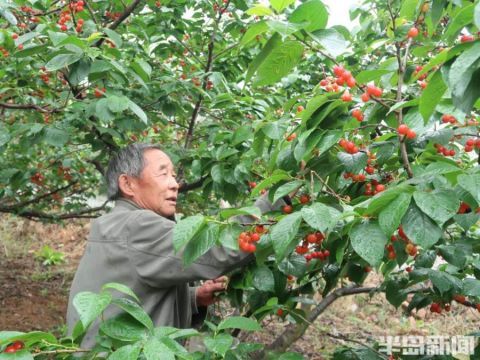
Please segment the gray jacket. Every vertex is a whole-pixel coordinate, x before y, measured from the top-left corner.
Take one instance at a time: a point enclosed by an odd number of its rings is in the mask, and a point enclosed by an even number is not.
[[[252,259],[252,255],[234,251],[220,247],[213,248],[188,267],[183,267],[182,254],[175,254],[173,248],[173,231],[176,223],[151,211],[139,208],[135,203],[127,200],[117,200],[114,210],[93,221],[88,242],[71,287],[67,312],[67,324],[70,335],[79,317],[72,303],[75,294],[84,291],[99,292],[103,284],[110,282],[117,282],[129,286],[141,300],[141,305],[150,316],[156,326],[171,326],[179,328],[191,328],[192,314],[196,312],[194,288],[189,287],[188,283],[196,280],[213,279],[245,264]],[[93,324],[81,343],[83,348],[93,348],[99,325],[98,321]],[[111,305],[104,313],[104,319],[117,315],[121,311]],[[260,207],[264,211],[270,210],[270,204],[260,201]]]

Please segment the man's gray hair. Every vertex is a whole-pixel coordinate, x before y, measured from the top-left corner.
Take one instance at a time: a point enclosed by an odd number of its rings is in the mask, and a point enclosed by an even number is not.
[[[163,150],[159,147],[160,146],[142,143],[134,143],[136,144],[131,144],[114,154],[110,160],[106,174],[108,200],[114,200],[119,199],[122,195],[118,182],[120,176],[123,174],[138,178],[145,167],[144,152],[151,149]]]

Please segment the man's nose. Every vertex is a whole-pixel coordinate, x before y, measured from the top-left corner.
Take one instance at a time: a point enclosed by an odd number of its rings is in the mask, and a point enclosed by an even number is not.
[[[175,177],[172,177],[170,182],[169,185],[171,189],[175,189],[177,190],[179,189],[179,185]]]

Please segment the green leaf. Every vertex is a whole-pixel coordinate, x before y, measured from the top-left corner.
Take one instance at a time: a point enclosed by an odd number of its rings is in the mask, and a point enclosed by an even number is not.
[[[115,115],[111,112],[108,106],[108,100],[107,98],[103,98],[99,100],[98,100],[95,107],[95,114],[100,120],[104,122],[108,122],[114,119]]]
[[[326,205],[317,202],[309,206],[305,206],[301,209],[301,213],[304,220],[309,226],[313,228],[322,232],[326,232],[333,229],[336,225],[341,215],[341,213],[336,209]]]
[[[245,83],[248,83],[257,70],[268,57],[270,53],[280,45],[282,44],[281,38],[279,34],[274,34],[267,42],[258,55],[251,62],[248,68],[247,73],[245,77]]]
[[[451,66],[449,73],[448,81],[453,95],[460,98],[464,96],[470,82],[471,77],[474,72],[479,66],[478,61],[480,58],[480,42],[476,42],[467,50],[460,55]]]
[[[476,27],[479,28],[480,28],[480,2],[479,2],[475,5],[474,14],[474,22]]]
[[[118,298],[120,299],[115,299],[111,302],[131,315],[131,316],[144,325],[151,331],[153,330],[154,326],[152,321],[147,313],[143,309],[139,304],[127,298]]]
[[[32,331],[27,333],[12,331],[0,331],[0,345],[7,344],[16,340],[19,340],[25,343],[25,346],[28,348],[35,344],[39,343],[48,342],[52,344],[57,344],[58,342],[54,335],[50,333],[39,331]]]
[[[296,180],[289,182],[280,186],[275,192],[273,200],[273,203],[277,202],[280,199],[284,196],[290,194],[292,191],[300,189],[301,187],[305,185],[305,182],[300,180]]]
[[[256,5],[246,11],[246,14],[250,15],[263,16],[272,15],[273,13],[272,11],[269,7],[259,4]]]
[[[17,24],[17,20],[15,16],[14,16],[12,12],[5,8],[0,8],[0,15],[6,19],[11,25],[16,26]]]
[[[462,282],[455,277],[447,273],[440,271],[428,269],[428,276],[434,287],[437,288],[441,295],[442,295],[452,289],[456,294],[460,291],[462,287]]]
[[[263,189],[265,189],[283,180],[287,180],[291,179],[291,176],[287,173],[283,171],[279,170],[280,171],[275,172],[270,176],[265,179],[256,186],[252,191],[251,197],[257,197]]]
[[[380,78],[384,75],[389,74],[393,72],[392,70],[378,69],[380,70],[366,70],[362,71],[355,76],[356,81],[360,84],[364,84],[368,82],[376,80]]]
[[[386,281],[386,288],[385,293],[387,301],[397,308],[405,301],[407,297],[407,293],[404,292],[399,285],[398,281],[395,279],[391,279],[393,280]]]
[[[76,62],[81,59],[83,55],[81,54],[61,54],[56,56],[49,61],[47,63],[45,66],[48,72],[49,71],[56,71]]]
[[[459,31],[464,27],[471,23],[473,20],[474,5],[470,4],[463,7],[449,23],[449,25],[444,35],[450,42],[454,40]]]
[[[308,101],[308,102],[305,109],[304,110],[301,114],[302,122],[302,124],[306,124],[306,123],[315,112],[327,102],[330,100],[330,96],[322,94],[315,97]]]
[[[107,308],[111,301],[112,297],[110,293],[103,292],[99,294],[97,294],[90,292],[81,292],[76,294],[73,300],[73,304],[79,315],[80,320],[84,328],[87,329],[90,324]]]
[[[403,217],[407,210],[409,206],[411,199],[411,194],[407,193],[401,193],[398,197],[387,205],[379,214],[379,224],[382,229],[386,235],[390,236],[399,226]]]
[[[427,86],[422,92],[420,99],[419,106],[419,110],[425,122],[427,122],[430,118],[434,112],[436,107],[442,98],[443,94],[447,91],[447,87],[441,75],[440,71],[436,71],[433,76],[429,81]]]
[[[232,329],[238,329],[248,331],[260,331],[263,329],[258,322],[253,319],[248,318],[239,316],[231,316],[224,320],[218,325],[217,330]]]
[[[136,114],[140,119],[143,123],[147,124],[148,123],[148,119],[146,114],[145,113],[139,106],[129,99],[128,102],[128,106],[132,112]]]
[[[118,48],[120,48],[122,46],[123,42],[121,36],[116,32],[108,28],[104,28],[103,30],[107,35],[113,42],[116,46]]]
[[[342,55],[347,49],[349,44],[341,33],[332,28],[329,29],[318,30],[309,35],[318,43],[330,54],[335,57]]]
[[[243,46],[253,40],[259,35],[265,33],[269,28],[266,22],[266,21],[263,20],[252,24],[245,33],[240,42],[240,46]]]
[[[142,80],[146,82],[150,80],[150,76],[152,72],[152,67],[147,62],[142,59],[136,59],[134,63],[131,66],[136,73],[142,78]]]
[[[480,296],[480,280],[474,279],[468,278],[470,279],[465,279],[463,282],[463,289],[462,294],[466,295],[467,296],[472,296],[476,297]]]
[[[197,215],[195,216],[188,217],[179,221],[175,226],[173,238],[173,243],[175,251],[177,252],[190,241],[199,230],[204,226],[205,222],[205,216]]]
[[[25,348],[14,353],[0,353],[0,360],[33,360],[34,358],[32,354],[27,350]]]
[[[394,187],[387,190],[381,193],[376,195],[370,202],[367,209],[366,213],[370,215],[375,215],[380,213],[384,209],[395,199],[402,193],[408,190],[410,192],[411,192],[409,188],[401,187]]]
[[[125,110],[129,107],[128,100],[129,99],[123,96],[110,95],[106,98],[109,110],[115,113],[121,112]]]
[[[257,289],[261,291],[269,292],[274,292],[275,287],[275,283],[274,276],[271,270],[266,266],[259,266],[253,270],[253,276],[252,285]]]
[[[463,174],[465,175],[460,175],[457,180],[459,185],[464,189],[470,194],[471,194],[477,203],[480,204],[480,174]]]
[[[416,10],[419,0],[404,0],[403,2],[402,0],[402,5],[400,11],[400,17],[404,18],[411,21],[415,20]]]
[[[213,337],[205,337],[204,340],[205,345],[208,350],[217,354],[219,354],[224,357],[226,353],[231,347],[233,342],[233,337],[230,335],[225,333],[221,333]]]
[[[304,256],[294,253],[292,253],[289,257],[284,259],[278,266],[279,270],[286,275],[292,275],[299,278],[304,275],[307,268],[306,260]]]
[[[138,341],[144,338],[146,334],[147,329],[130,315],[125,313],[124,313],[116,317],[108,319],[101,323],[99,328],[101,332],[110,337],[122,341]]]
[[[273,49],[258,68],[256,77],[253,84],[255,86],[262,86],[274,84],[280,80],[290,72],[298,63],[301,59],[304,48],[302,44],[296,41],[286,41]]]
[[[331,148],[333,146],[338,143],[339,140],[343,135],[342,131],[332,130],[330,130],[325,133],[324,134],[320,140],[317,146],[317,149],[319,153],[319,155],[321,155]]]
[[[460,204],[455,192],[451,190],[441,190],[437,191],[427,192],[416,191],[413,196],[418,207],[426,214],[427,214],[441,226],[456,214]]]
[[[116,350],[109,356],[108,357],[109,360],[134,360],[138,359],[141,349],[141,345],[139,344],[134,344],[130,345],[126,345],[121,347]]]
[[[277,260],[277,261],[281,261],[287,254],[289,250],[292,251],[296,243],[295,238],[298,232],[302,217],[300,212],[295,212],[284,217],[276,224],[272,227],[270,235],[273,245]]]
[[[338,159],[341,161],[345,168],[347,172],[357,173],[361,171],[367,164],[367,157],[366,153],[362,152],[358,152],[355,154],[351,154],[344,152],[338,152],[337,155]]]
[[[354,250],[357,254],[371,265],[376,266],[380,264],[383,258],[385,245],[387,244],[388,240],[386,236],[376,222],[371,221],[355,225],[350,231],[351,244]]]
[[[294,23],[290,23],[287,21],[274,20],[270,20],[266,22],[268,26],[273,32],[277,32],[282,35],[282,39],[296,32],[297,32],[303,28],[305,24],[299,23],[300,24]]]
[[[305,31],[311,32],[319,29],[323,29],[326,27],[328,20],[328,12],[324,4],[319,0],[311,0],[299,5],[291,15],[289,19],[290,22],[297,23],[309,22],[309,25],[305,27]]]
[[[122,293],[130,296],[136,300],[138,302],[140,302],[139,298],[136,295],[128,286],[121,284],[111,282],[113,283],[107,283],[102,286],[102,291],[109,289],[112,289],[118,291]]]
[[[270,4],[275,11],[277,12],[281,12],[287,7],[295,2],[295,0],[269,0]]]
[[[402,226],[404,231],[408,238],[425,249],[428,249],[438,241],[442,235],[442,232],[441,228],[415,205],[411,204],[402,220]]]
[[[66,131],[59,129],[51,127],[48,127],[44,128],[44,137],[43,137],[45,142],[56,147],[62,147],[69,141],[70,135]]]
[[[154,337],[150,337],[145,344],[143,349],[143,353],[145,356],[146,360],[156,360],[160,359],[171,360],[175,360],[175,353],[171,350],[164,344],[161,341]]]
[[[208,223],[207,227],[203,228],[195,235],[194,239],[187,244],[184,251],[183,256],[183,262],[185,266],[189,266],[191,264],[197,259],[204,254],[209,250],[215,245],[219,235],[219,225],[214,223]]]
[[[258,207],[254,206],[249,206],[251,207],[246,207],[238,209],[227,209],[220,211],[219,216],[223,219],[227,219],[233,216],[240,215],[249,215],[254,217],[255,218],[260,219],[262,214],[260,209]]]

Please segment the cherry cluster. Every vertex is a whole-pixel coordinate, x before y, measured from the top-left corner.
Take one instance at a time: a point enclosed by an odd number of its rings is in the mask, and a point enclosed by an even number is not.
[[[364,102],[368,102],[371,98],[372,96],[377,97],[381,97],[383,93],[383,91],[382,89],[377,87],[373,84],[368,84],[366,88],[366,90],[361,96],[362,101]]]
[[[434,145],[437,150],[437,153],[442,154],[446,157],[451,156],[455,156],[456,153],[454,149],[448,149],[440,144],[435,143]]]
[[[105,17],[110,18],[112,20],[116,20],[120,18],[121,14],[121,12],[114,12],[106,11],[105,13]]]
[[[45,67],[41,67],[40,70],[40,77],[45,84],[48,84],[50,80],[50,75],[47,71]]]
[[[442,122],[445,123],[455,124],[457,123],[457,119],[452,115],[448,114],[444,114],[441,119]]]
[[[239,247],[240,249],[245,252],[252,253],[256,251],[256,247],[255,243],[259,241],[260,239],[261,234],[265,233],[267,231],[266,230],[263,225],[257,225],[254,231],[244,232],[240,233],[239,237],[238,235]]]
[[[9,56],[9,51],[5,49],[6,48],[0,46],[0,51],[5,58]]]
[[[94,90],[94,96],[97,98],[99,98],[105,95],[106,91],[106,88],[104,87],[100,89],[101,88],[96,87]]]
[[[413,139],[416,137],[416,133],[405,124],[401,124],[397,129],[398,134],[401,135],[402,135],[409,139]]]
[[[9,345],[5,348],[4,353],[14,353],[24,348],[25,346],[23,342],[21,341],[15,341]]]
[[[33,183],[39,186],[42,186],[44,183],[45,178],[44,177],[40,172],[36,172],[30,179],[32,183]]]
[[[366,183],[365,186],[365,191],[364,195],[369,196],[373,196],[385,190],[385,185],[383,184],[378,183],[378,181],[374,179],[369,183]]]
[[[350,154],[354,154],[358,153],[359,150],[357,146],[352,142],[345,139],[341,139],[339,142],[339,144],[346,152]]]
[[[411,256],[414,257],[417,255],[418,251],[417,246],[413,244],[409,238],[408,238],[403,229],[402,225],[399,225],[398,232],[397,231],[398,237],[394,235],[391,236],[391,242],[397,241],[399,237],[402,240],[406,243],[405,250],[406,253]],[[386,248],[388,252],[388,258],[392,260],[396,258],[396,254],[394,250],[393,244],[388,244]],[[411,272],[411,267],[410,269],[406,268],[407,272]]]
[[[300,245],[297,246],[295,250],[297,254],[304,255],[307,262],[313,259],[317,259],[324,260],[329,258],[330,254],[329,250],[318,251],[313,251],[309,253],[310,249],[309,245],[311,244],[318,248],[322,243],[325,238],[324,234],[318,231],[314,233],[307,234]]]
[[[466,140],[465,148],[465,152],[469,152],[473,151],[474,148],[479,149],[480,149],[480,139],[474,139],[470,138]]]

